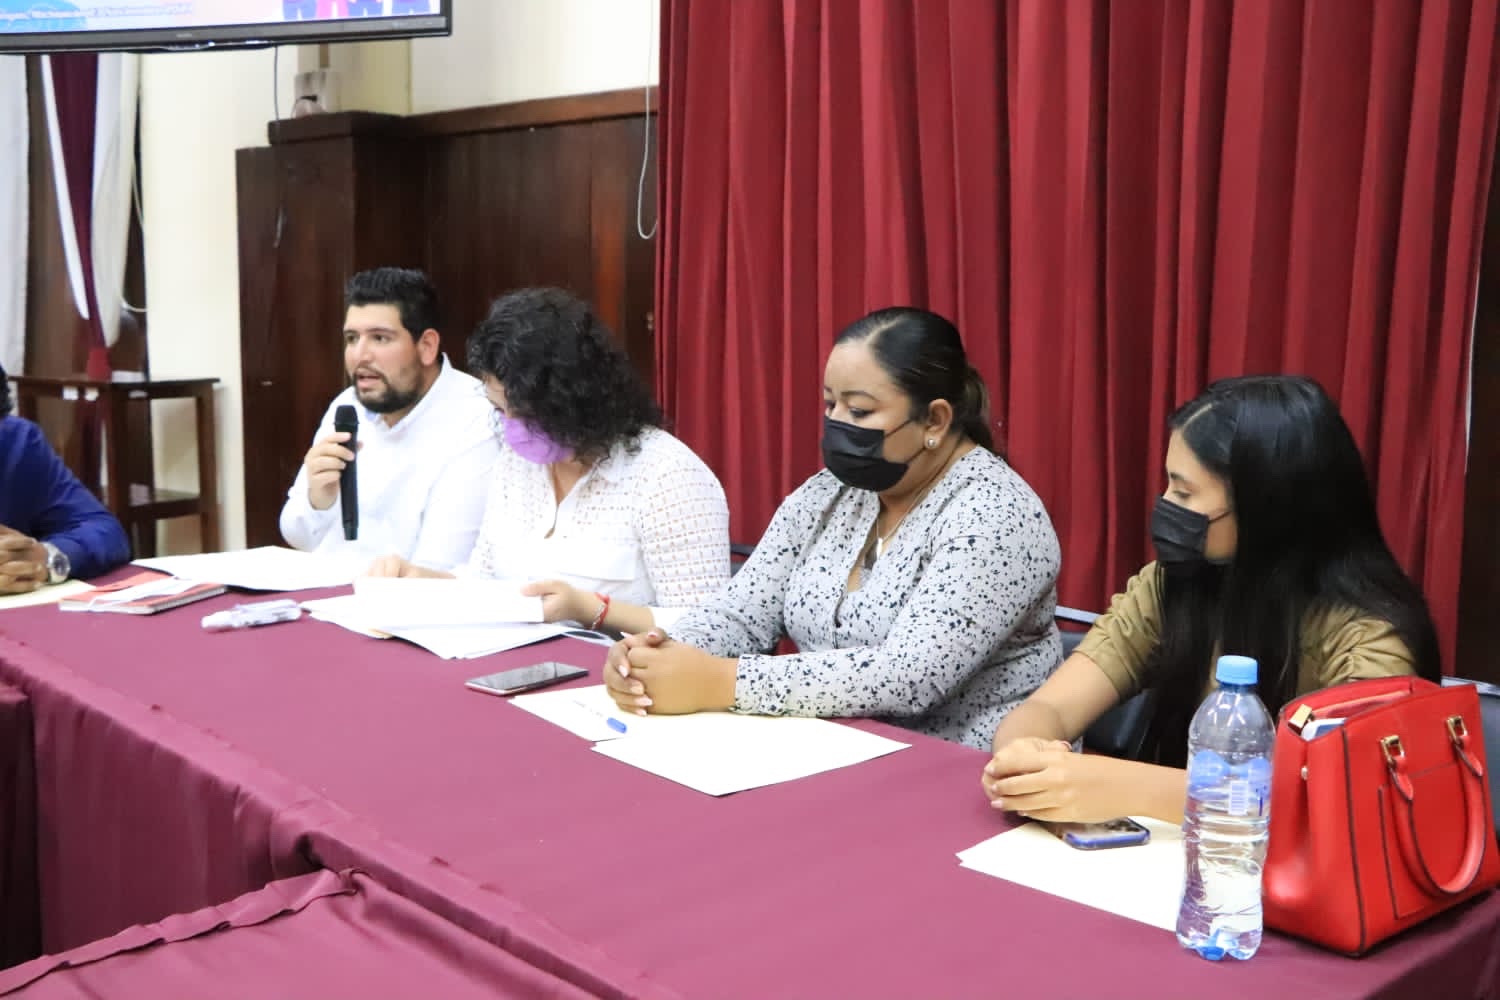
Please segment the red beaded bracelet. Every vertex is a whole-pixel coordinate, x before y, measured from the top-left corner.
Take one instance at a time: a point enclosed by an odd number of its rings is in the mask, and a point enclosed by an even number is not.
[[[594,619],[589,626],[589,630],[598,630],[603,623],[607,615],[611,600],[609,596],[599,593],[595,593],[594,596],[599,599],[601,603],[598,611]]]

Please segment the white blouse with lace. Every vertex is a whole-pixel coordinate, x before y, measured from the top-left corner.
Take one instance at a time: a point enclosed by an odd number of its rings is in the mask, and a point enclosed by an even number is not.
[[[650,427],[641,436],[635,453],[623,444],[587,472],[558,504],[548,467],[524,460],[503,443],[492,475],[487,504],[474,552],[458,575],[523,580],[561,579],[577,587],[652,608],[657,624],[668,627],[686,610],[717,594],[729,578],[728,508],[723,489],[713,472],[687,446],[665,431]]]

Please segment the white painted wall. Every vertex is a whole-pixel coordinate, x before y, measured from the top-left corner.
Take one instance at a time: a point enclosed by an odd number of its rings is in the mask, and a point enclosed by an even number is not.
[[[449,37],[411,41],[411,111],[418,113],[636,87],[657,83],[657,53],[653,46],[659,15],[659,0],[454,0],[454,34]],[[735,0],[705,0],[714,3]]]
[[[266,123],[272,116],[273,51],[146,55],[142,65],[141,139],[150,359],[154,377],[219,377],[217,443],[224,547],[244,545],[243,435],[240,394],[237,234],[234,150],[266,143]],[[329,48],[328,63],[341,74],[339,108],[418,113],[643,86],[657,81],[657,0],[455,0],[455,34],[444,38]],[[165,487],[196,489],[197,468],[190,404],[155,403],[157,482]],[[290,113],[296,71],[319,65],[317,49],[287,47],[279,59],[280,111]],[[198,552],[197,522],[181,519],[169,523],[161,541],[165,552]]]
[[[149,357],[153,378],[217,377],[217,453],[222,517],[221,538],[226,549],[244,546],[243,434],[241,425],[235,149],[267,143],[267,123],[273,116],[273,50],[149,55],[142,60],[141,143],[143,217],[147,285]],[[165,487],[196,490],[197,470],[192,404],[167,400],[153,405],[157,484]],[[198,526],[193,518],[166,522],[163,552],[191,552],[199,549]],[[281,111],[288,113],[298,59],[294,51],[285,49],[279,61]]]

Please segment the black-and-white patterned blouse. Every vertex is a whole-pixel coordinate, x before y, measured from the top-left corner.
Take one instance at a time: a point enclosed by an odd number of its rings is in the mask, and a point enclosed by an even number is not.
[[[734,709],[746,713],[832,717],[872,717],[987,750],[999,719],[1036,689],[1059,664],[1062,649],[1053,619],[1061,552],[1051,522],[1037,495],[1000,457],[978,447],[959,460],[912,511],[856,590],[848,590],[849,573],[865,547],[879,509],[876,494],[844,485],[825,469],[813,476],[782,504],[752,556],[717,597],[684,615],[672,630],[673,637],[718,656],[740,656]],[[801,650],[793,655],[770,655],[783,634]]]

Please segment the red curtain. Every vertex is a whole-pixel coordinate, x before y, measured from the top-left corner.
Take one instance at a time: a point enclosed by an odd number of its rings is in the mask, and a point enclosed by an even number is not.
[[[679,434],[718,471],[730,496],[736,540],[754,541],[782,496],[817,468],[821,366],[836,330],[870,308],[909,302],[953,316],[993,393],[1009,458],[1045,500],[1063,543],[1062,601],[1097,609],[1148,556],[1147,511],[1160,485],[1166,414],[1217,376],[1276,370],[1314,375],[1339,401],[1368,459],[1392,548],[1426,588],[1451,665],[1462,527],[1469,342],[1480,232],[1500,102],[1497,0],[1373,4],[1343,0],[1127,0],[1058,3],[1053,0],[769,0],[751,5],[663,0],[658,385]]]
[[[75,354],[83,359],[86,372],[90,378],[107,379],[111,375],[104,332],[94,284],[93,225],[95,145],[98,93],[98,56],[94,53],[63,53],[48,56],[56,109],[63,175],[56,180],[66,192],[72,215],[73,233],[81,266],[84,296],[88,317],[80,322]]]
[[[75,300],[78,313],[73,352],[75,363],[81,363],[87,378],[104,380],[112,375],[95,287],[93,257],[94,160],[97,121],[98,57],[96,53],[62,53],[43,57],[48,63],[57,128],[58,155],[53,165],[61,161],[61,169],[53,172],[60,198],[65,195],[71,216],[71,232],[63,232],[64,243],[73,242],[81,271],[82,301]],[[82,400],[74,410],[73,427],[78,449],[78,468],[84,471],[84,482],[102,495],[104,452],[102,417],[98,401]],[[67,228],[69,218],[59,212],[59,223]]]

